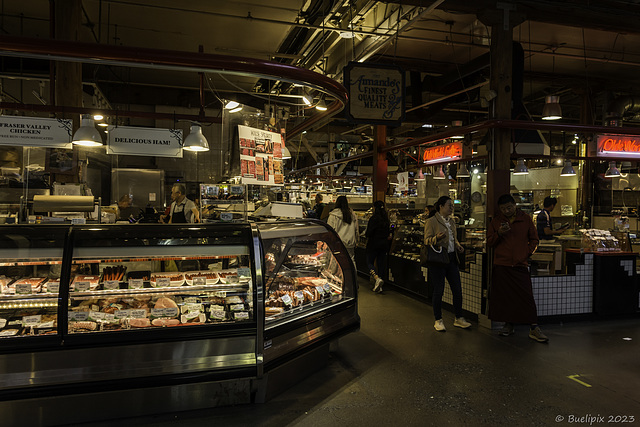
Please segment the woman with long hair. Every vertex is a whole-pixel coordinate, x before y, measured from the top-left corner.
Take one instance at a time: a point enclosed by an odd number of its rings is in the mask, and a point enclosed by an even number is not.
[[[435,249],[439,247],[446,250],[449,256],[449,263],[445,265],[429,265],[428,270],[429,279],[433,286],[433,296],[432,301],[435,320],[434,329],[443,333],[446,329],[442,319],[442,299],[446,278],[449,283],[453,297],[453,303],[455,315],[454,327],[467,328],[472,325],[462,317],[462,294],[457,252],[465,251],[457,239],[455,222],[452,217],[453,211],[453,203],[450,197],[442,196],[434,203],[435,210],[430,215],[425,225],[424,234],[424,245],[432,245]]]
[[[337,233],[344,244],[351,259],[355,262],[354,253],[356,244],[358,243],[358,221],[354,211],[349,207],[347,197],[343,195],[336,198],[335,207],[330,213],[327,222]]]
[[[382,286],[385,280],[382,278],[387,255],[392,237],[389,218],[383,201],[379,200],[373,203],[374,210],[373,214],[369,220],[365,234],[367,238],[366,253],[367,265],[369,269],[371,278],[375,281],[373,292],[382,292]]]

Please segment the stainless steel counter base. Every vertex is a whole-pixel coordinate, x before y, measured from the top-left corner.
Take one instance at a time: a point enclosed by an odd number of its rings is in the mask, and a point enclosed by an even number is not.
[[[47,351],[0,355],[0,393],[27,387],[54,386],[136,378],[141,378],[239,368],[250,368],[256,366],[256,336],[248,336],[142,344]]]
[[[101,421],[115,417],[122,418],[200,409],[238,404],[250,404],[250,379],[209,382],[124,390],[89,393],[42,398],[38,397],[16,401],[0,401],[1,426],[5,427],[18,426],[50,426],[84,422]]]

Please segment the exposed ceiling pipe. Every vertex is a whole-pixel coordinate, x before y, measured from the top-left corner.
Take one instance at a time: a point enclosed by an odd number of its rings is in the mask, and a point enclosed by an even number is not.
[[[622,120],[626,112],[627,113],[636,113],[640,112],[640,98],[629,95],[621,96],[614,99],[607,105],[606,114],[606,122],[608,126],[615,126],[617,127],[622,126]]]

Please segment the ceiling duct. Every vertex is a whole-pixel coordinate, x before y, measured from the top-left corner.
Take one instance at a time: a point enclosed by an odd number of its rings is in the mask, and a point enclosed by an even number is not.
[[[623,119],[626,114],[633,113],[634,115],[640,112],[640,98],[628,95],[624,95],[614,99],[608,104],[606,112],[606,118],[605,122],[606,126],[621,127]]]

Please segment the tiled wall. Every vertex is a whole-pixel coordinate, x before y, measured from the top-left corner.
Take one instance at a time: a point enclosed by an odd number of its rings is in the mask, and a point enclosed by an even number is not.
[[[474,314],[481,314],[482,278],[482,253],[476,253],[474,262],[470,262],[467,271],[460,271],[463,299],[463,309]],[[443,301],[452,305],[452,294],[448,282],[447,280],[443,297]],[[423,266],[422,271],[426,281],[427,278],[427,268]]]
[[[585,254],[584,259],[584,265],[576,264],[576,275],[542,276],[532,277],[533,292],[537,307],[538,315],[543,316],[577,314],[591,313],[593,309],[593,254]]]

